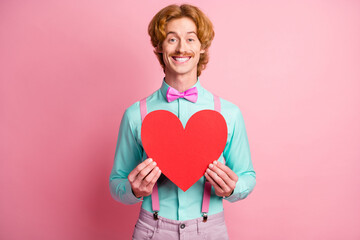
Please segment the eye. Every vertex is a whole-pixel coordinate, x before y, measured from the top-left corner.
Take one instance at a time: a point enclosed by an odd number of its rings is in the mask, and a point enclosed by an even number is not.
[[[173,43],[177,41],[177,39],[175,38],[170,38],[169,41],[171,43]]]
[[[189,38],[188,41],[193,42],[196,40],[192,38]]]

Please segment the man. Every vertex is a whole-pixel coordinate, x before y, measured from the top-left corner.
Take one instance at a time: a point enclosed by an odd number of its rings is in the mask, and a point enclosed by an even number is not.
[[[223,210],[223,199],[233,202],[243,199],[252,191],[255,185],[255,173],[251,161],[248,141],[243,118],[239,108],[227,101],[216,97],[201,86],[198,78],[208,62],[208,51],[214,36],[213,28],[209,19],[196,7],[184,4],[180,6],[171,5],[159,11],[150,22],[148,30],[154,50],[164,71],[165,75],[161,88],[145,99],[132,105],[125,111],[120,127],[113,168],[110,177],[110,190],[113,198],[125,204],[134,204],[142,201],[142,206],[132,239],[228,239]],[[225,119],[228,129],[226,146],[219,159],[210,164],[203,177],[185,192],[161,175],[161,170],[156,165],[156,161],[147,157],[142,145],[141,136],[141,125],[144,114],[157,110],[166,110],[176,115],[184,126],[192,115],[201,110],[208,109],[214,110],[214,106],[221,106],[219,110]],[[204,185],[211,183],[211,192],[204,189]],[[208,194],[210,202],[206,202],[206,193]]]

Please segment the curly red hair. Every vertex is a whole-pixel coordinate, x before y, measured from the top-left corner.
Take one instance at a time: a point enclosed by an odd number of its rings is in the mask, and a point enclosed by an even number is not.
[[[209,60],[209,54],[208,50],[215,35],[212,24],[208,17],[198,8],[188,4],[178,5],[170,5],[160,10],[153,18],[149,24],[148,29],[148,33],[150,36],[152,45],[155,49],[154,51],[163,69],[165,70],[165,65],[162,54],[157,51],[157,49],[161,50],[162,44],[166,37],[165,28],[167,23],[172,20],[184,17],[187,17],[193,20],[197,28],[197,36],[201,43],[201,48],[205,50],[205,52],[201,54],[197,67],[197,76],[200,76],[202,70],[204,70]]]

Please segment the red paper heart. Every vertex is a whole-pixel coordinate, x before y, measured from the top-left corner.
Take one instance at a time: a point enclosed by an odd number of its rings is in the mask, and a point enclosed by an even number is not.
[[[198,112],[191,116],[186,125],[185,130],[177,116],[168,111],[162,110],[158,110],[149,113],[145,118],[142,124],[141,135],[143,146],[148,156],[156,162],[163,174],[181,189],[185,191],[189,188],[203,176],[208,165],[219,158],[225,147],[227,138],[227,128],[226,121],[220,113],[212,110],[203,110]]]

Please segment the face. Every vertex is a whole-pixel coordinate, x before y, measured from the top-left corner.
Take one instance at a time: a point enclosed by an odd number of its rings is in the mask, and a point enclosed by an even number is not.
[[[205,52],[205,50],[201,49],[201,44],[197,36],[197,29],[195,24],[190,18],[184,17],[178,19],[174,19],[167,23],[166,28],[165,26],[166,37],[162,45],[162,50],[160,51],[163,55],[163,59],[165,64],[165,74],[180,75],[188,74],[197,76],[197,65],[199,61],[200,54]]]

